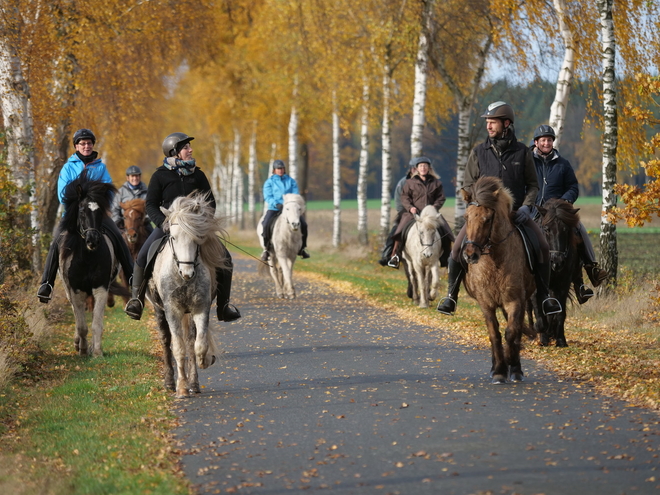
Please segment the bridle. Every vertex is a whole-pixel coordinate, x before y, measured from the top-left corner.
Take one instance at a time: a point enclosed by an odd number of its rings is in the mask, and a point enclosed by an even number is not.
[[[464,246],[470,244],[476,246],[480,250],[482,255],[486,255],[490,254],[490,250],[493,245],[499,245],[505,242],[511,235],[515,230],[514,226],[501,241],[496,241],[492,240],[492,233],[494,222],[491,222],[490,229],[486,241],[483,246],[475,241],[469,239],[465,239]],[[471,205],[479,207],[481,206],[478,202],[475,201],[467,203],[469,207]]]
[[[435,239],[433,242],[429,243],[424,243],[422,235],[422,233],[419,228],[419,223],[415,222],[417,223],[415,224],[418,234],[420,243],[423,248],[422,252],[423,251],[428,248],[432,248],[436,243],[441,242],[442,238]],[[437,232],[437,229],[434,229],[434,232]]]
[[[199,244],[197,244],[195,257],[193,261],[180,261],[177,256],[176,253],[173,242],[173,237],[170,235],[168,239],[172,253],[173,258],[178,268],[181,265],[192,265],[196,268],[199,264],[198,260],[200,252],[200,248]],[[171,225],[177,225],[176,223]]]

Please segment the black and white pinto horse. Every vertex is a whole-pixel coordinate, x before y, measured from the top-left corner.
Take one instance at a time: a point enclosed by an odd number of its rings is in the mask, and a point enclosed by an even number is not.
[[[109,215],[110,197],[117,191],[112,184],[88,179],[87,175],[84,171],[80,176],[65,187],[63,194],[63,202],[65,213],[60,224],[61,235],[59,239],[59,270],[64,283],[66,293],[74,312],[76,328],[75,341],[75,349],[82,356],[89,354],[102,357],[102,339],[104,310],[110,283],[117,276],[118,266],[111,241],[102,231],[103,218]],[[86,317],[86,301],[89,295],[94,297],[92,324],[92,340],[90,348],[87,338],[88,328]]]
[[[219,236],[223,232],[220,218],[216,218],[214,210],[206,194],[193,193],[189,196],[176,198],[169,209],[161,208],[166,217],[165,230],[169,233],[154,264],[153,275],[149,282],[147,296],[153,305],[163,348],[163,359],[165,367],[164,387],[174,390],[178,398],[187,397],[190,392],[199,393],[198,367],[204,369],[214,363],[218,352],[213,339],[208,329],[211,305],[216,294],[216,268],[228,269],[226,251]],[[175,386],[172,356],[176,360],[177,377]]]

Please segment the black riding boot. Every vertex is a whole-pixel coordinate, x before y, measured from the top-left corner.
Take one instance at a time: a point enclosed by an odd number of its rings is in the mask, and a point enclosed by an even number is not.
[[[459,291],[460,291],[460,285],[464,278],[465,272],[460,262],[455,261],[451,256],[448,261],[448,295],[440,301],[437,307],[437,311],[443,314],[449,315],[453,315],[456,310]]]
[[[219,268],[216,272],[217,282],[217,317],[219,321],[230,322],[239,319],[241,315],[238,309],[233,305],[229,303],[231,290],[231,286],[233,271],[233,267],[226,269]]]
[[[56,238],[51,244],[45,263],[44,270],[40,286],[37,293],[40,302],[47,304],[51,300],[55,281],[59,265],[59,246]]]
[[[550,268],[548,263],[537,263],[535,276],[537,291],[537,300],[544,314],[547,315],[558,313],[562,311],[561,305],[557,299],[549,296],[549,287],[548,280],[550,272]]]
[[[132,297],[128,302],[124,310],[129,317],[136,320],[140,320],[143,312],[146,289],[146,285],[144,278],[144,269],[135,263],[132,278]]]

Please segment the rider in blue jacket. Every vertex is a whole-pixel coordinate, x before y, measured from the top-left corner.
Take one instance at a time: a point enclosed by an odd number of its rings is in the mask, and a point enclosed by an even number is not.
[[[86,171],[88,179],[109,183],[113,183],[105,164],[98,156],[97,152],[93,150],[96,140],[95,136],[91,130],[82,128],[76,131],[73,137],[73,142],[76,152],[70,156],[60,172],[58,180],[58,199],[62,204],[64,189],[69,183],[79,177],[82,172]],[[55,231],[46,261],[40,287],[37,294],[39,301],[46,304],[51,300],[55,280],[59,266],[59,238],[61,231],[58,225]],[[133,261],[127,246],[117,226],[107,215],[102,224],[113,245],[115,254],[121,264],[127,280],[133,275]],[[111,204],[113,198],[108,198]]]
[[[578,181],[569,161],[559,155],[558,151],[554,147],[554,141],[556,137],[554,129],[548,125],[541,125],[535,130],[533,156],[539,183],[539,190],[536,200],[536,205],[542,205],[548,200],[554,198],[564,199],[572,204],[576,201],[579,195]],[[582,241],[578,246],[578,252],[588,276],[594,287],[599,286],[607,277],[607,272],[598,266],[594,249],[583,224],[579,222],[578,230]],[[581,304],[594,295],[593,290],[582,283],[581,273],[575,287],[578,300]]]
[[[262,234],[265,248],[262,254],[261,258],[264,262],[268,260],[269,256],[268,248],[271,240],[269,229],[267,227],[272,217],[279,214],[283,207],[283,194],[299,194],[297,183],[293,178],[286,174],[285,163],[281,160],[275,160],[273,163],[273,173],[265,182],[263,188],[263,196],[268,208],[262,222],[263,230]],[[311,258],[306,249],[307,242],[308,228],[304,216],[301,216],[302,247],[298,254],[304,259]]]

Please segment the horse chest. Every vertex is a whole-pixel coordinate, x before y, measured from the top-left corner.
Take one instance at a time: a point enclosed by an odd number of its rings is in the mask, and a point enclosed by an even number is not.
[[[91,252],[84,248],[80,249],[76,256],[70,257],[70,262],[63,265],[66,266],[66,275],[69,284],[74,290],[81,291],[91,294],[92,289],[103,286],[106,288],[109,286],[112,264],[110,252],[107,245],[103,244],[95,251]]]

